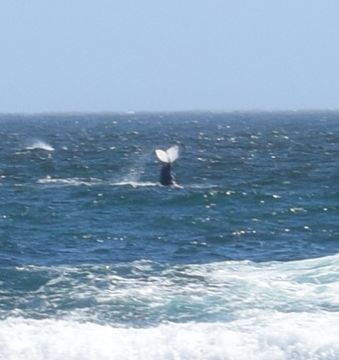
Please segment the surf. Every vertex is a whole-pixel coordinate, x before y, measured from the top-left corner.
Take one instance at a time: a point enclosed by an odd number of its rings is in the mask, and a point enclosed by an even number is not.
[[[134,359],[166,360],[177,359],[208,359],[266,360],[270,359],[281,360],[288,359],[303,360],[316,359],[320,360],[339,359],[339,347],[337,339],[339,318],[337,314],[312,314],[308,315],[278,314],[271,313],[257,319],[242,319],[227,324],[218,322],[212,323],[161,324],[155,327],[143,328],[126,328],[103,325],[92,323],[82,323],[64,320],[37,320],[18,318],[12,318],[0,321],[0,359],[31,360],[92,360],[95,353],[95,360],[115,359],[119,360]]]

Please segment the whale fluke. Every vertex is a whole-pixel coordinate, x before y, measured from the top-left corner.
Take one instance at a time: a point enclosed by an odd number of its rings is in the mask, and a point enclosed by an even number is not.
[[[179,146],[175,145],[166,150],[157,149],[155,152],[157,157],[162,163],[162,167],[160,175],[160,183],[165,186],[171,185],[175,185],[175,182],[172,176],[171,171],[171,167],[174,162],[178,159],[179,155]]]
[[[178,159],[179,155],[179,147],[176,145],[173,146],[166,150],[163,150],[159,149],[155,150],[156,155],[159,160],[164,163],[173,163]]]

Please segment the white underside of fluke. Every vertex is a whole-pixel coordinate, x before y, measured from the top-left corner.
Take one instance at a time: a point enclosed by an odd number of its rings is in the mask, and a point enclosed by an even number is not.
[[[157,157],[161,162],[168,163],[173,163],[179,156],[179,147],[176,145],[173,146],[166,150],[156,149],[155,152]]]

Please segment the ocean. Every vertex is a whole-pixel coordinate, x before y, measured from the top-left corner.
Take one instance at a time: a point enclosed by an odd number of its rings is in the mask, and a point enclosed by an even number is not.
[[[212,112],[0,115],[0,360],[207,359],[252,360],[312,359],[330,360],[339,359],[339,112]],[[173,174],[180,187],[166,187],[159,184],[160,164],[155,155],[155,149],[166,149],[173,145],[179,145],[180,156],[173,166]]]

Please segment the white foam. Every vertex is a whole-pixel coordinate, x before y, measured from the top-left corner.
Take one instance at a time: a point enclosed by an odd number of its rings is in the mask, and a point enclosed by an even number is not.
[[[102,360],[145,359],[150,360],[183,359],[278,360],[292,359],[296,360],[313,359],[322,360],[339,359],[339,344],[338,340],[339,322],[339,314],[291,314],[271,313],[258,318],[243,319],[227,323],[207,323],[163,324],[149,328],[122,328],[91,323],[81,323],[70,321],[14,319],[7,319],[0,322],[0,360],[84,360],[91,359]]]
[[[40,184],[52,184],[56,185],[73,186],[80,186],[82,185],[87,186],[91,186],[96,185],[101,183],[102,182],[98,179],[94,178],[89,179],[71,178],[53,178],[49,176],[45,176],[47,177],[38,180],[37,182]]]
[[[121,181],[119,182],[114,182],[110,184],[113,186],[130,186],[135,188],[140,187],[152,187],[161,185],[159,183],[151,182],[132,181]]]
[[[185,184],[185,188],[188,189],[202,189],[202,190],[206,189],[210,189],[219,187],[218,185],[205,183],[206,184]]]
[[[54,151],[55,149],[49,144],[48,143],[41,140],[36,140],[29,144],[30,145],[26,146],[26,150],[32,150],[39,149],[47,151]]]
[[[143,311],[145,315],[162,314],[163,319],[173,319],[174,315],[178,319],[239,319],[262,316],[269,312],[278,312],[332,314],[339,310],[339,255],[330,257],[283,263],[276,262],[257,264],[244,261],[234,262],[230,261],[197,265],[180,265],[168,267],[141,261],[130,264],[105,265],[57,266],[52,268],[28,266],[16,270],[26,272],[47,271],[51,280],[36,291],[40,294],[48,294],[45,305],[52,310],[58,307],[61,300],[70,299],[81,302],[83,298],[96,300],[96,312],[72,312],[72,319],[95,321],[97,314],[111,313],[117,303],[123,304],[132,311]],[[34,301],[36,294],[27,294],[25,301]],[[124,276],[126,265],[134,277]],[[16,307],[20,308],[23,300],[19,296]],[[71,315],[67,310],[61,313],[69,319]],[[64,283],[62,287],[54,286],[60,281]]]
[[[92,186],[100,184],[100,185],[105,183],[104,181],[96,178],[85,179],[77,178],[78,177],[72,178],[52,178],[51,176],[47,176],[44,178],[40,178],[37,182],[41,184],[52,184],[56,185],[75,186],[85,185],[86,186]],[[160,184],[156,182],[144,181],[125,180],[125,181],[110,182],[110,186],[130,186],[135,188],[140,187],[149,187],[160,186]]]

